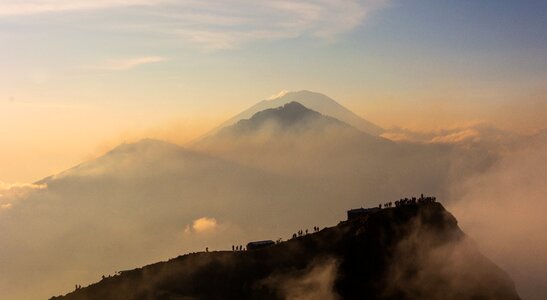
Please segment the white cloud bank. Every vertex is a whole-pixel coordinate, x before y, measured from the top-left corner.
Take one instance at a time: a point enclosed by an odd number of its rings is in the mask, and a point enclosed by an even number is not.
[[[97,0],[93,1],[71,0],[30,0],[24,2],[9,0],[0,2],[0,17],[20,17],[56,13],[95,12],[110,9],[114,14],[107,14],[106,23],[113,22],[118,29],[142,31],[152,31],[173,36],[207,51],[236,48],[253,41],[271,41],[295,38],[305,36],[328,40],[334,39],[337,35],[350,31],[364,22],[371,13],[389,5],[389,0],[308,0],[298,1],[276,0],[263,1],[249,0],[235,0],[231,1],[215,0],[204,1],[184,0],[180,1],[160,0],[151,1],[139,0]],[[131,20],[121,24],[122,20]]]
[[[516,283],[517,288],[523,299],[537,300],[544,299],[547,292],[547,278],[544,273],[547,268],[547,223],[544,218],[547,210],[547,169],[544,164],[547,159],[547,134],[543,133],[529,143],[523,143],[518,150],[506,153],[498,163],[486,173],[470,177],[463,188],[467,191],[460,200],[450,205],[449,210],[457,216],[462,229],[475,239],[487,257],[491,258],[508,272]]]

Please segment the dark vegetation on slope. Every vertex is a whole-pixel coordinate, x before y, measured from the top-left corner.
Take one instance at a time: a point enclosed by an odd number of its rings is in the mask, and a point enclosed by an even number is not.
[[[124,272],[63,296],[51,299],[283,299],[287,298],[287,286],[283,279],[309,286],[291,288],[312,292],[321,287],[323,274],[318,275],[318,281],[314,282],[313,267],[334,260],[332,292],[328,299],[519,299],[512,282],[504,272],[477,251],[473,244],[465,242],[467,238],[457,225],[457,220],[438,203],[406,205],[382,210],[369,215],[342,222],[336,226],[258,250],[234,252],[230,251],[208,252],[189,254],[167,261]],[[308,280],[297,280],[307,276]]]

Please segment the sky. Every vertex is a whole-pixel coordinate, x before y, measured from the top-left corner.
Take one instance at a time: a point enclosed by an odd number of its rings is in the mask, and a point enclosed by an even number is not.
[[[483,121],[506,130],[530,134],[547,127],[547,1],[484,1],[308,0],[300,1],[272,0],[266,1],[234,0],[227,1],[161,0],[1,0],[0,8],[0,183],[28,183],[61,171],[97,155],[123,141],[149,136],[184,143],[197,137],[257,102],[283,90],[310,90],[326,94],[366,119],[386,128],[398,126],[414,130],[433,130]]]

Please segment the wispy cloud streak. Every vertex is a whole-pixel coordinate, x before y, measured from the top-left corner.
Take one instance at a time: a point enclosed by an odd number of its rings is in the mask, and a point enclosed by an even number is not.
[[[89,69],[104,70],[110,70],[114,71],[127,70],[143,65],[155,63],[162,62],[167,60],[167,58],[159,56],[143,56],[139,57],[128,58],[108,60],[96,65],[86,66],[85,68]]]
[[[153,31],[168,35],[207,51],[238,48],[248,43],[256,41],[272,41],[295,38],[305,36],[332,41],[340,34],[350,31],[364,22],[371,13],[389,5],[389,0],[310,0],[296,1],[278,0],[262,1],[240,0],[227,1],[215,0],[203,1],[185,0],[181,1],[159,0],[152,1],[138,0],[85,1],[77,0],[70,1],[62,0],[33,0],[22,3],[11,0],[0,4],[0,17],[21,17],[40,14],[86,12],[95,14],[99,10],[111,10],[103,21],[110,22],[118,29]],[[100,27],[105,24],[95,24]]]
[[[136,0],[96,0],[92,1],[82,0],[32,0],[28,1],[8,0],[0,2],[0,16],[13,16],[32,15],[48,13],[54,13],[72,11],[79,11],[103,9],[127,6],[154,6],[166,1]]]

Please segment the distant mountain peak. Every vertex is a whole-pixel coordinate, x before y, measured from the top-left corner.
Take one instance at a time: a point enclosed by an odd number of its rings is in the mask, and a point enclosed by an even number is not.
[[[295,101],[291,101],[291,102],[285,104],[279,107],[270,109],[268,110],[279,111],[290,111],[299,112],[312,111],[300,103]]]
[[[270,108],[256,113],[248,119],[239,120],[237,123],[226,127],[219,131],[219,135],[232,134],[236,134],[256,132],[266,128],[269,130],[275,129],[285,131],[290,129],[293,132],[298,132],[302,130],[321,130],[326,126],[333,125],[357,131],[357,130],[346,124],[334,118],[322,114],[308,108],[296,101],[292,101],[275,108]]]
[[[318,113],[335,118],[356,128],[366,133],[377,136],[384,132],[382,128],[360,117],[334,100],[323,94],[307,90],[299,90],[301,91],[290,92],[284,91],[266,100],[262,100],[253,106],[223,123],[216,129],[212,131],[209,135],[219,132],[221,129],[235,124],[241,120],[249,119],[259,112],[269,109],[281,107],[288,103],[297,102],[303,106]]]
[[[293,101],[276,108],[271,108],[257,113],[252,116],[249,120],[254,121],[259,120],[262,118],[271,118],[271,117],[279,119],[283,121],[293,123],[299,121],[303,118],[307,116],[314,116],[318,117],[322,115],[309,109],[303,105],[295,101]]]

